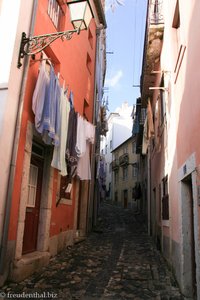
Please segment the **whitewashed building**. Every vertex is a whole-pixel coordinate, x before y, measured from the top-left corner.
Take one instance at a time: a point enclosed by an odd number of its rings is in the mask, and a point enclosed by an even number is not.
[[[108,116],[108,131],[105,138],[104,135],[101,140],[101,155],[104,155],[106,164],[106,199],[111,200],[112,194],[112,169],[111,165],[112,161],[112,155],[111,151],[117,147],[126,140],[132,135],[132,127],[133,123],[131,115],[132,115],[133,107],[128,105],[128,101],[127,103],[126,101],[122,103],[121,107],[119,107],[113,112]]]

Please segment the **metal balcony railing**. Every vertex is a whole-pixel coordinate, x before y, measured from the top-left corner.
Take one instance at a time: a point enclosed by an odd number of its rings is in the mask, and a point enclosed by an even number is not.
[[[111,164],[112,168],[112,170],[115,170],[119,168],[119,163],[118,159],[114,159],[116,160],[113,160]]]
[[[119,157],[119,164],[120,166],[125,165],[129,163],[129,154],[127,153],[125,153]]]
[[[164,23],[163,12],[163,0],[150,0],[149,13],[150,24],[156,24],[156,25]]]

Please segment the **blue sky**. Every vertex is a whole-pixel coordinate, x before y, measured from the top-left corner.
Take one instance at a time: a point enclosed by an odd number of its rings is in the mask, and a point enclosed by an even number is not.
[[[141,65],[143,53],[144,34],[146,18],[146,6],[147,0],[117,0],[121,2],[123,1],[123,5],[115,5],[114,12],[110,6],[114,3],[118,3],[114,0],[106,0],[106,9],[107,31],[106,35],[107,37],[106,43],[107,52],[113,52],[113,54],[107,54],[107,66],[105,86],[105,98],[108,98],[109,106],[109,111],[112,112],[126,100],[131,106],[136,102],[136,98],[140,96],[140,89],[132,86],[135,85],[139,85],[141,70]]]

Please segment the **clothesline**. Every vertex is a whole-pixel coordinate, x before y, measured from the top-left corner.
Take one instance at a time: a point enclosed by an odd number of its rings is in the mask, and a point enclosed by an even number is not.
[[[38,59],[32,59],[31,61],[32,63],[45,61],[45,62],[49,64],[49,65],[54,67],[54,63],[53,63],[51,58],[42,58]],[[70,85],[65,83],[65,79],[63,75],[59,72],[57,74],[58,79],[61,77],[63,79],[65,91],[65,95],[68,91],[70,86],[68,86]]]
[[[55,146],[51,166],[59,170],[62,176],[71,175],[74,173],[74,169],[77,169],[77,174],[81,180],[91,180],[90,157],[90,148],[89,143],[93,144],[95,136],[95,126],[89,122],[75,110],[73,102],[73,93],[71,90],[68,98],[63,87],[60,86],[60,83],[51,64],[50,74],[46,71],[45,64],[45,59],[41,63],[40,70],[33,95],[32,104],[32,108],[35,115],[35,125],[36,129],[41,135],[43,140],[46,144]]]

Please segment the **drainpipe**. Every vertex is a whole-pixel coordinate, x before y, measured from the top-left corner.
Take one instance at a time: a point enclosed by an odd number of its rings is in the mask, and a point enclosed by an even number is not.
[[[95,133],[95,138],[93,146],[92,144],[91,159],[91,179],[89,189],[89,195],[88,200],[89,198],[87,213],[87,232],[91,229],[90,226],[90,210],[91,204],[93,207],[93,214],[96,214],[96,211],[94,205],[94,195],[95,187],[94,189],[95,183],[95,167],[96,153],[95,155],[97,137]],[[96,74],[97,70],[96,66],[97,62],[97,58],[99,51],[99,47],[100,43],[99,42],[100,34],[100,30],[98,27],[96,30],[96,38],[97,36],[96,45],[95,64],[95,76],[94,81],[95,79],[94,89],[94,93],[93,98],[95,101],[94,100],[93,115],[93,125],[96,126],[96,89],[97,91],[96,84],[96,78],[97,78]]]
[[[148,234],[151,235],[151,168],[150,151],[150,146],[148,147],[147,164],[147,191],[148,207]]]
[[[12,200],[12,196],[14,183],[14,179],[16,170],[16,164],[18,147],[19,143],[19,139],[21,124],[22,115],[22,111],[24,100],[25,89],[26,85],[29,66],[29,57],[25,56],[23,63],[24,67],[23,72],[21,84],[18,105],[18,109],[15,122],[15,130],[13,142],[12,153],[9,175],[7,190],[6,201],[5,213],[3,229],[1,245],[0,246],[0,274],[3,274],[5,265],[7,248],[8,236],[9,226],[10,220],[10,216]],[[33,2],[31,19],[29,31],[29,35],[33,34],[37,10],[38,0],[34,0]]]

